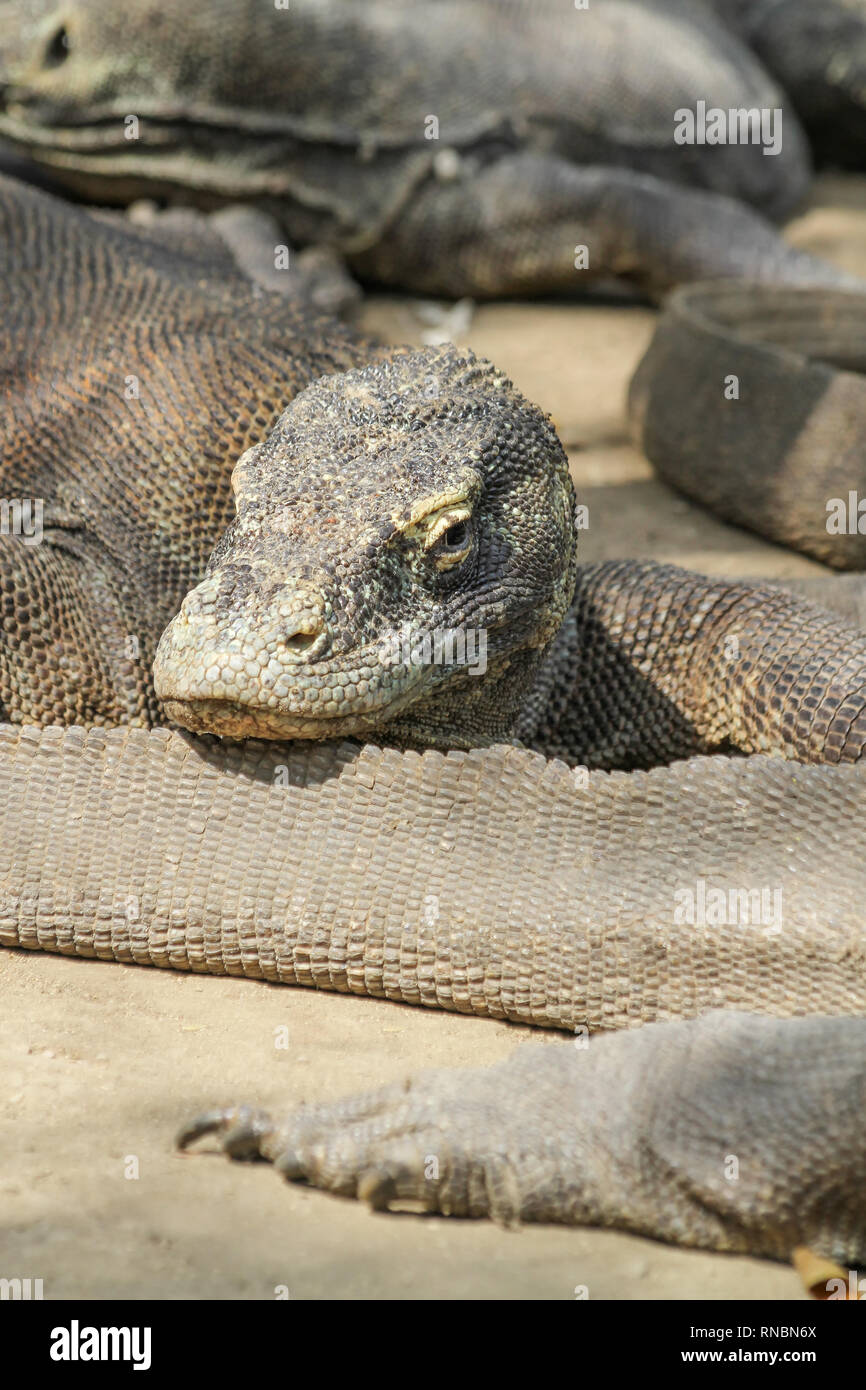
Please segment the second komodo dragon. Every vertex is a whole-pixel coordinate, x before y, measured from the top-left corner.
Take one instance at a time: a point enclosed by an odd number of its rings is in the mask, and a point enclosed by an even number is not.
[[[0,140],[86,200],[123,204],[142,196],[210,207],[253,202],[279,219],[292,242],[332,247],[361,279],[452,297],[573,293],[616,276],[657,295],[676,284],[706,277],[743,277],[789,283],[843,284],[842,273],[785,244],[770,219],[788,216],[803,202],[811,174],[807,144],[792,104],[723,17],[690,0],[595,0],[587,7],[522,0],[291,0],[215,0],[201,8],[176,0],[70,0],[0,0]],[[860,71],[846,27],[800,45],[818,66],[852,65],[851,86]],[[710,108],[739,124],[714,143],[677,138],[678,113]]]
[[[788,594],[637,562],[575,567],[572,486],[553,426],[491,366],[449,348],[414,352],[374,348],[329,321],[26,188],[0,183],[0,350],[4,498],[19,500],[21,524],[2,537],[0,792],[0,942],[12,946],[305,984],[579,1031],[588,1046],[533,1047],[489,1070],[424,1074],[405,1087],[302,1111],[284,1125],[234,1106],[187,1125],[182,1141],[219,1129],[230,1153],[278,1158],[286,1174],[384,1206],[411,1196],[430,1209],[513,1220],[598,1221],[685,1243],[784,1257],[803,1242],[843,1262],[866,1262],[866,947],[863,851],[866,639],[835,616]],[[423,639],[440,631],[485,638],[484,660],[427,659]],[[165,717],[229,739],[152,727]],[[730,916],[731,894],[761,910]]]

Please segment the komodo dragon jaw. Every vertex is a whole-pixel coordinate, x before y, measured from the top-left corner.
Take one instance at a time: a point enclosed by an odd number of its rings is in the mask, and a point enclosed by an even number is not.
[[[383,732],[389,741],[464,747],[510,737],[536,669],[560,626],[574,596],[576,569],[573,490],[564,451],[547,416],[524,399],[494,366],[449,347],[395,353],[390,360],[322,379],[294,398],[266,442],[248,449],[233,470],[236,518],[214,552],[203,579],[188,595],[160,641],[154,665],[155,689],[170,719],[190,729],[235,737],[328,738]]]

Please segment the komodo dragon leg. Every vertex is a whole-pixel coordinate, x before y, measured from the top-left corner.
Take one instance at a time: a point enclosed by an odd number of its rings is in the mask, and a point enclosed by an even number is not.
[[[864,603],[853,629],[838,615],[780,588],[704,577],[670,566],[631,561],[596,564],[579,570],[576,599],[517,728],[522,740],[546,754],[589,767],[614,768],[649,767],[697,754],[732,750],[771,753],[806,762],[858,761],[866,743],[866,636],[854,630],[866,617],[866,582],[860,580],[834,599],[851,620],[851,603]],[[832,581],[824,579],[811,587],[818,600],[834,598]]]
[[[347,257],[359,277],[394,285],[409,283],[418,291],[450,297],[494,297],[580,291],[593,282],[622,276],[655,297],[684,282],[729,277],[788,284],[864,289],[863,282],[788,244],[770,222],[744,204],[720,194],[683,187],[650,175],[609,167],[579,167],[554,156],[522,153],[506,156],[451,183],[430,185],[418,191],[373,248]]]
[[[177,248],[199,262],[205,257],[216,267],[222,265],[228,275],[242,274],[253,283],[324,312],[347,317],[359,306],[361,290],[348,274],[338,255],[324,247],[308,247],[299,252],[285,244],[285,235],[276,220],[261,209],[243,205],[230,205],[210,213],[187,207],[159,208],[155,203],[142,199],[124,213],[111,209],[90,208],[91,215],[108,224],[152,238],[158,245]]]
[[[142,629],[141,614],[123,590],[118,567],[112,565],[84,534],[51,527],[37,537],[0,535],[0,612],[3,624],[0,645],[0,708],[3,718],[18,724],[44,724],[55,720],[80,725],[151,724],[160,718],[150,675],[155,641]]]
[[[304,1106],[278,1123],[262,1112],[238,1107],[202,1115],[178,1135],[181,1148],[206,1133],[217,1133],[231,1157],[269,1159],[288,1179],[368,1201],[376,1210],[407,1204],[450,1215],[491,1218],[503,1224],[536,1221],[612,1226],[682,1244],[784,1259],[804,1244],[849,1266],[866,1262],[866,1147],[859,1138],[866,1101],[866,1019],[809,1018],[783,1022],[747,1014],[713,1012],[694,1023],[657,1023],[640,1030],[567,1045],[521,1047],[503,1063],[486,1068],[421,1072],[404,1083],[323,1105]]]

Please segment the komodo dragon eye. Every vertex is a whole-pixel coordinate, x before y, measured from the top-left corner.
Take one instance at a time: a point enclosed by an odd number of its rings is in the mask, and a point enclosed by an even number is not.
[[[52,36],[46,48],[43,63],[44,68],[54,68],[60,65],[68,58],[70,51],[70,45],[68,32],[65,26],[61,26]]]
[[[472,550],[473,532],[472,521],[469,512],[461,509],[452,509],[437,519],[431,527],[425,541],[425,548],[431,555],[438,570],[446,570],[458,566],[468,557]]]
[[[447,550],[462,550],[465,546],[468,539],[468,524],[464,520],[451,526],[445,533],[442,540],[443,548]]]

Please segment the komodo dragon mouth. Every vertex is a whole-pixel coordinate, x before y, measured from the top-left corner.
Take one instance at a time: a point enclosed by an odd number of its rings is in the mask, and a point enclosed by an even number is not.
[[[374,737],[377,729],[418,698],[425,672],[404,667],[390,671],[382,667],[380,653],[358,654],[349,669],[309,668],[292,677],[276,657],[273,675],[256,658],[257,654],[201,652],[199,662],[185,670],[178,667],[177,619],[167,633],[168,640],[159,649],[155,670],[156,689],[169,720],[194,732],[211,732],[227,738],[330,739],[353,735]],[[210,689],[227,693],[193,693]]]

